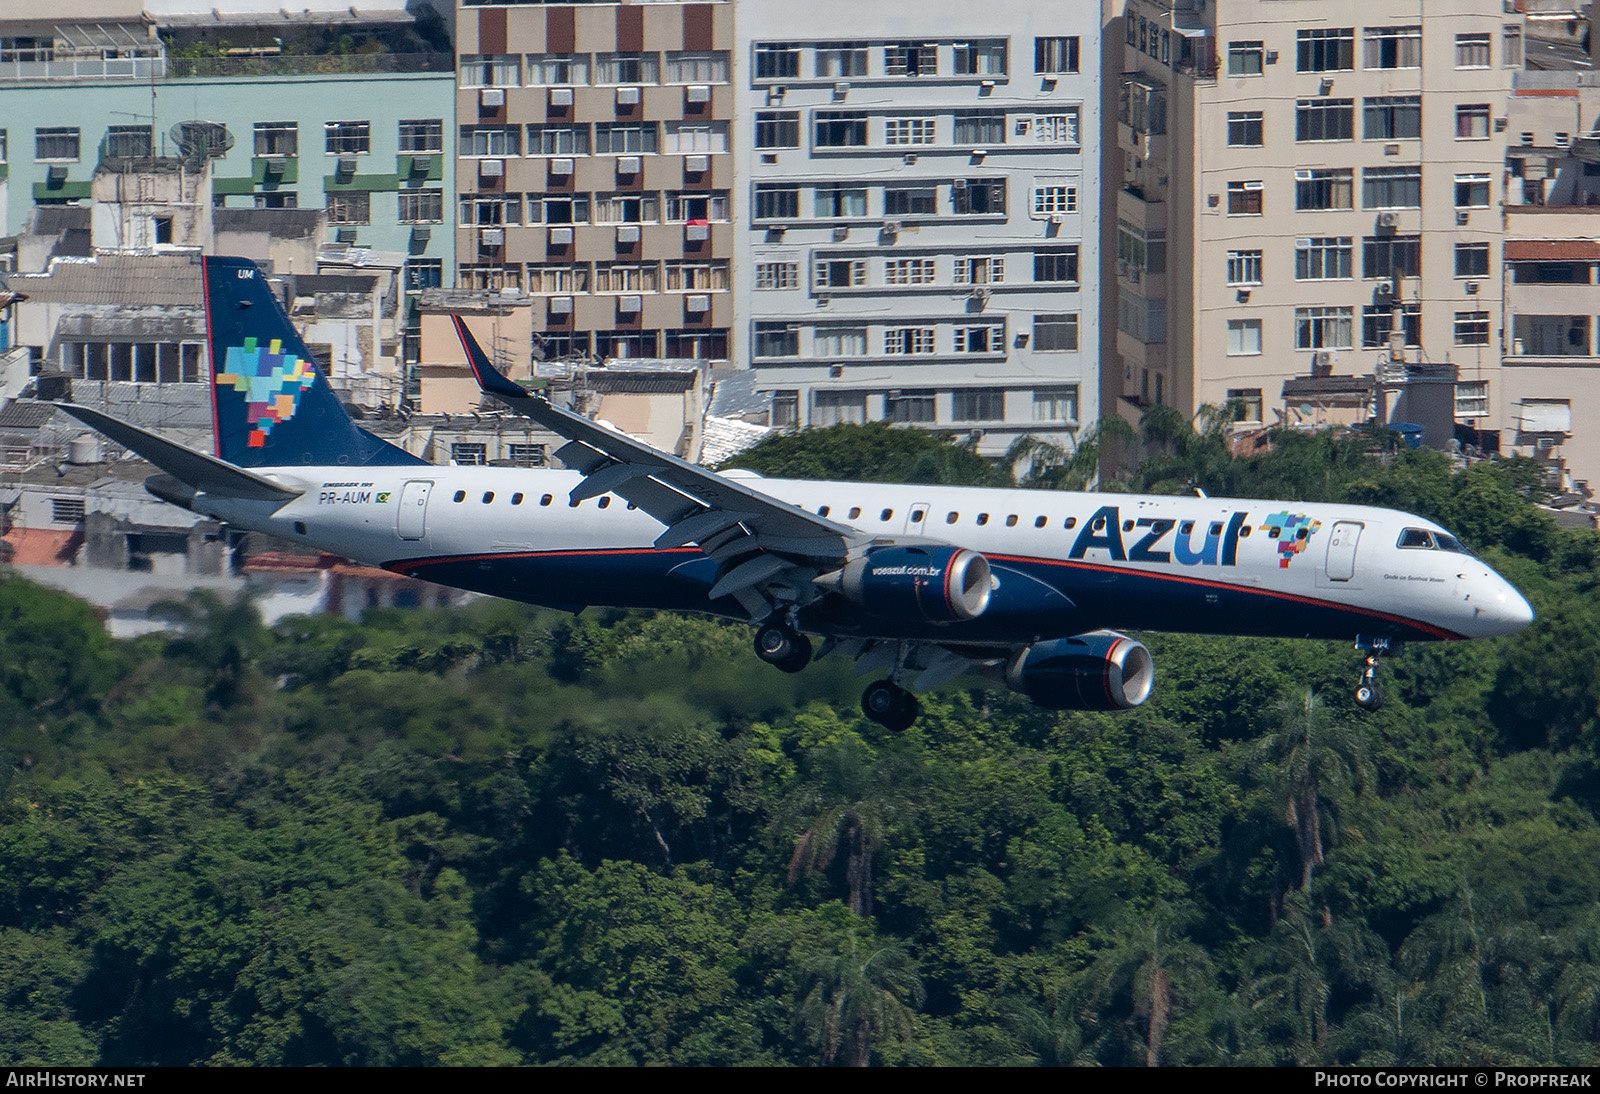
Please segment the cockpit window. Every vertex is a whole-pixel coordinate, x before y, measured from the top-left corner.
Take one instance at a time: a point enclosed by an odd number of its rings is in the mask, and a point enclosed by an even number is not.
[[[1465,554],[1472,554],[1461,542],[1451,535],[1441,532],[1433,533],[1435,541],[1439,549],[1446,551]]]
[[[1401,533],[1397,546],[1401,548],[1416,549],[1436,549],[1432,533],[1424,529],[1408,528]]]

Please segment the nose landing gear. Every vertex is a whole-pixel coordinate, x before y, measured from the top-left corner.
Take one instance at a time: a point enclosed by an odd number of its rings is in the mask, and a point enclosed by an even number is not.
[[[1366,649],[1368,653],[1354,697],[1357,705],[1370,712],[1379,710],[1383,703],[1383,695],[1377,684],[1377,674],[1380,667],[1380,656],[1391,652],[1398,653],[1400,648],[1385,637],[1357,638],[1356,649]]]

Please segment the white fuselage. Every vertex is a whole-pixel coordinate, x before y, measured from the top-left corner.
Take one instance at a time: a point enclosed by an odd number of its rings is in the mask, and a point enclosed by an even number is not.
[[[975,550],[990,558],[1000,582],[1046,582],[1078,607],[1061,619],[1061,634],[1075,633],[1084,626],[1231,634],[1355,636],[1384,633],[1410,639],[1483,637],[1514,632],[1532,619],[1527,601],[1485,563],[1462,551],[1399,546],[1406,529],[1443,532],[1435,523],[1401,512],[1357,505],[770,479],[735,472],[747,486],[830,520],[885,537],[921,537]],[[612,494],[570,505],[567,496],[583,479],[577,472],[471,467],[279,468],[264,473],[306,492],[284,506],[199,494],[192,507],[243,528],[266,532],[371,564],[536,603],[685,608],[684,587],[657,598],[648,575],[682,572],[692,560],[709,565],[696,551],[654,552],[663,524]],[[985,630],[976,640],[1028,642],[1052,629],[1035,614],[1012,640]],[[523,564],[513,586],[498,585],[493,570],[516,559]],[[565,569],[541,569],[537,562],[559,556]]]

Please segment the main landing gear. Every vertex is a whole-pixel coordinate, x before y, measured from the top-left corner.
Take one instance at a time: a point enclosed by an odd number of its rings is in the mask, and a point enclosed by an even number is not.
[[[755,652],[759,658],[787,673],[798,673],[811,661],[813,652],[810,640],[780,615],[774,614],[757,628],[754,641]]]
[[[1366,649],[1368,653],[1354,697],[1358,706],[1370,712],[1382,708],[1383,696],[1377,685],[1377,674],[1380,667],[1380,656],[1393,652],[1399,653],[1398,644],[1392,644],[1388,638],[1357,638],[1356,649]]]
[[[861,704],[864,714],[871,720],[897,733],[906,730],[914,723],[920,712],[920,703],[912,693],[889,679],[884,679],[869,685],[863,693]]]

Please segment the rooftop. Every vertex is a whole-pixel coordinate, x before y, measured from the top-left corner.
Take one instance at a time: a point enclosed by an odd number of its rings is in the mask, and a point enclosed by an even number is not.
[[[104,254],[93,257],[54,258],[46,274],[9,274],[5,279],[7,289],[26,293],[33,302],[132,307],[201,307],[203,300],[200,267],[195,255],[181,254],[128,255]]]

